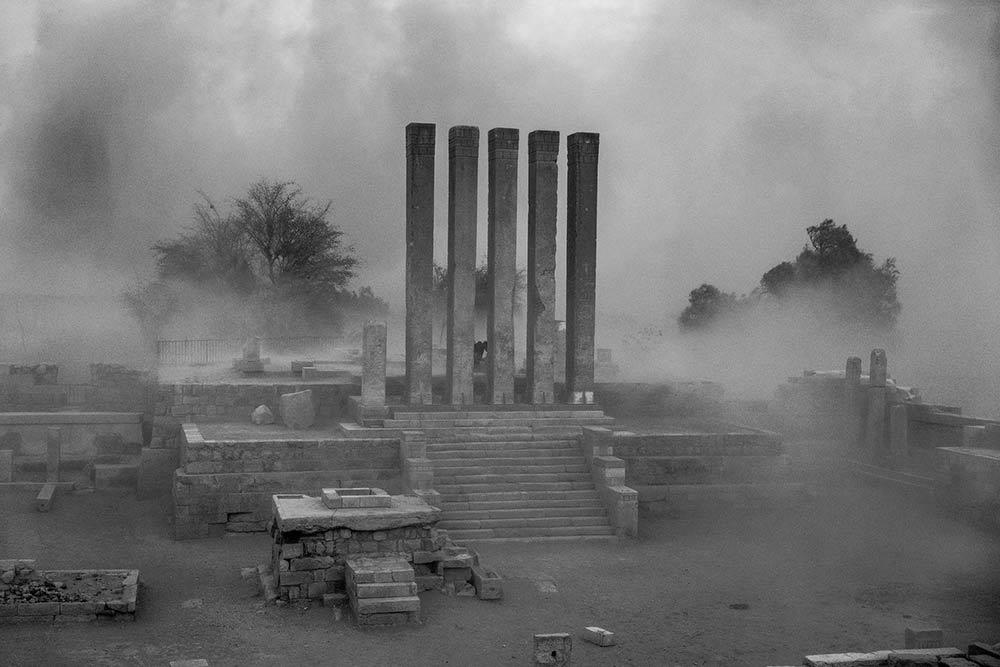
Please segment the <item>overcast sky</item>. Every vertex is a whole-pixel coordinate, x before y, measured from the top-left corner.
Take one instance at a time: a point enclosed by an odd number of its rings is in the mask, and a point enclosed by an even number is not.
[[[971,330],[996,333],[1000,320],[998,85],[998,5],[985,2],[755,2],[709,1],[372,2],[368,1],[153,2],[0,0],[0,214],[3,291],[61,292],[112,289],[151,272],[149,245],[187,225],[199,190],[223,202],[260,177],[295,180],[311,198],[333,201],[333,215],[364,262],[359,279],[400,307],[403,301],[404,127],[411,120],[438,124],[437,260],[443,264],[446,238],[446,136],[449,125],[472,124],[486,130],[503,125],[522,130],[522,185],[526,176],[526,135],[533,129],[560,130],[564,136],[577,130],[601,133],[597,306],[604,322],[624,315],[638,324],[671,321],[701,281],[742,293],[753,288],[766,268],[794,256],[806,240],[805,227],[829,217],[847,225],[875,257],[897,256],[904,321],[965,322]],[[523,264],[526,221],[523,186],[520,238]]]

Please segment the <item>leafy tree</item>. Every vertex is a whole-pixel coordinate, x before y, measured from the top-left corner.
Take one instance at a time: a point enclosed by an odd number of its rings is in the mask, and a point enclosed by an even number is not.
[[[831,317],[844,323],[888,331],[894,326],[900,310],[896,289],[899,273],[893,258],[888,258],[880,265],[876,265],[871,254],[862,251],[846,225],[836,226],[832,219],[806,229],[810,241],[792,262],[781,262],[764,273],[757,289],[747,297],[738,298],[720,291],[712,285],[704,284],[691,292],[688,305],[679,318],[681,329],[692,330],[705,328],[718,321],[722,315],[750,311],[765,299],[783,303],[793,301],[811,305],[816,317]]]
[[[689,304],[682,313],[679,319],[679,323],[682,329],[687,330],[704,328],[715,322],[722,317],[735,311],[738,301],[735,294],[723,292],[713,285],[705,283],[690,292],[689,297]]]
[[[250,186],[246,195],[233,200],[230,210],[223,214],[206,195],[194,208],[194,222],[175,238],[154,244],[157,271],[155,279],[124,294],[125,304],[148,332],[157,332],[188,306],[216,298],[246,311],[238,323],[218,321],[216,335],[244,335],[249,321],[260,334],[283,335],[338,327],[348,315],[383,314],[388,306],[367,288],[352,293],[348,288],[358,262],[352,247],[343,245],[343,232],[328,220],[331,203],[317,204],[304,197],[295,183],[261,180]]]

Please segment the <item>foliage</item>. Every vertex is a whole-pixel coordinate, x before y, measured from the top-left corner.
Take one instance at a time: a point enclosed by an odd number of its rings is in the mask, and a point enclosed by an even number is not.
[[[811,306],[814,316],[831,318],[841,323],[879,330],[892,330],[900,310],[896,289],[899,273],[893,258],[888,258],[880,265],[876,265],[871,254],[862,251],[846,225],[836,225],[829,218],[818,225],[806,228],[810,244],[805,246],[793,262],[781,262],[764,273],[756,290],[746,297],[737,298],[705,283],[690,293],[688,305],[678,320],[683,330],[703,329],[725,317],[752,310],[765,300],[781,304],[794,302]]]
[[[353,248],[342,244],[343,232],[327,220],[332,203],[318,204],[308,200],[294,183],[262,180],[251,185],[246,195],[233,200],[230,211],[222,213],[206,195],[194,208],[194,222],[175,238],[155,243],[156,279],[123,294],[126,305],[150,334],[160,331],[174,316],[181,315],[187,306],[223,302],[242,315],[218,324],[219,334],[246,335],[246,331],[231,330],[250,326],[263,335],[283,335],[335,328],[348,316],[384,314],[389,306],[366,287],[354,292],[348,288],[358,262]]]

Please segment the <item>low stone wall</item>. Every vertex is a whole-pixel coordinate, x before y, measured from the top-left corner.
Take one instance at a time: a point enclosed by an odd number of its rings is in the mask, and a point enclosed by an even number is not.
[[[142,444],[142,415],[138,413],[96,412],[16,412],[0,413],[0,448],[14,450],[15,457],[23,461],[45,461],[47,454],[47,428],[58,427],[61,433],[61,459],[90,461],[98,454],[103,441],[112,442],[116,441],[137,446]]]
[[[287,383],[283,384],[186,384],[162,385],[159,390],[156,403],[156,415],[174,418],[183,421],[248,421],[252,410],[262,404],[268,406],[277,417],[279,413],[279,399],[282,394],[311,390],[318,420],[330,422],[346,419],[350,413],[348,400],[350,396],[360,394],[360,384]]]
[[[185,424],[182,429],[181,466],[174,472],[173,489],[175,512],[174,534],[177,539],[204,537],[225,531],[240,532],[264,531],[271,514],[271,495],[276,494],[316,494],[324,487],[373,486],[399,492],[402,488],[399,441],[392,439],[372,439],[206,440],[194,424]]]
[[[35,570],[35,560],[21,559],[17,560],[0,560],[0,625],[28,623],[72,623],[104,620],[133,621],[136,610],[139,570]],[[87,587],[88,582],[111,579],[114,583],[109,591],[95,586]],[[30,591],[30,598],[39,601],[25,601],[25,591]]]

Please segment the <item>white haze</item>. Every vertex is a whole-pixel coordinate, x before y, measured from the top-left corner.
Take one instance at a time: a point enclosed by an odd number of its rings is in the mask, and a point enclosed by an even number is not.
[[[446,237],[446,133],[450,125],[506,126],[531,129],[601,132],[598,269],[598,346],[614,348],[620,365],[645,379],[700,377],[720,380],[742,394],[767,395],[781,378],[807,367],[841,367],[848,353],[866,357],[871,345],[890,347],[890,371],[904,383],[953,385],[939,400],[973,400],[977,410],[995,411],[1000,297],[998,118],[998,11],[988,2],[523,2],[156,2],[0,0],[0,274],[9,302],[26,303],[24,294],[79,295],[94,307],[46,311],[30,331],[18,331],[9,305],[0,312],[2,356],[56,355],[41,342],[74,330],[83,339],[133,346],[139,337],[112,300],[121,289],[152,274],[150,245],[187,225],[199,190],[221,200],[238,194],[259,177],[296,180],[313,198],[333,200],[333,216],[364,261],[356,285],[371,284],[398,312],[403,303],[403,126],[413,120],[438,125],[437,260],[444,264]],[[898,341],[830,339],[804,318],[762,319],[757,327],[692,343],[677,336],[675,321],[691,288],[708,281],[727,291],[749,292],[766,269],[795,255],[806,240],[805,227],[827,218],[846,224],[875,259],[897,257],[903,308]],[[480,246],[485,255],[485,163],[481,167]],[[970,394],[953,381],[961,374],[987,388]],[[524,263],[526,207],[521,204],[520,264]],[[526,163],[521,161],[521,195],[526,197]]]

